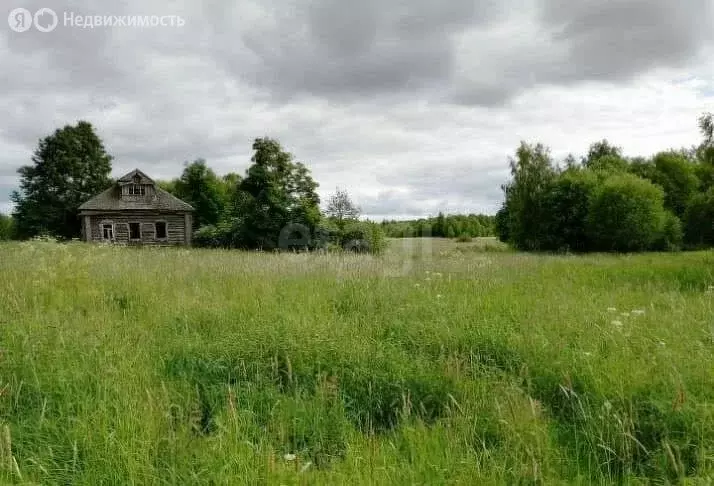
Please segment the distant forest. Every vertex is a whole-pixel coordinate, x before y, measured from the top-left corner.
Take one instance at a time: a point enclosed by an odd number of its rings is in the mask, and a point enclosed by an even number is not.
[[[446,215],[440,212],[437,217],[401,221],[385,220],[381,224],[386,236],[391,238],[422,237],[460,238],[469,237],[489,237],[495,235],[495,216],[470,214],[466,215]]]

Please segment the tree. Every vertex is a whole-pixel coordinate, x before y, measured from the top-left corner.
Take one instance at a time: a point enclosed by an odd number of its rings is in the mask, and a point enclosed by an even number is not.
[[[684,235],[682,222],[673,212],[666,210],[664,220],[662,231],[660,237],[655,241],[653,249],[660,251],[679,251],[682,247],[684,239]]]
[[[588,219],[588,230],[596,251],[637,252],[651,249],[663,233],[666,215],[663,205],[664,193],[662,189],[650,182],[630,174],[619,174],[611,177],[596,189],[589,206]]]
[[[553,183],[551,188],[544,198],[544,204],[546,219],[544,223],[546,237],[542,244],[543,249],[558,251],[564,250],[578,252],[588,251],[591,246],[588,233],[588,216],[590,200],[598,184],[598,178],[592,170],[571,168],[559,176]]]
[[[316,192],[318,185],[312,178],[308,169],[304,164],[294,161],[292,154],[284,151],[278,141],[270,138],[259,138],[254,141],[253,148],[255,152],[245,178],[240,183],[240,212],[245,215],[242,223],[241,236],[241,245],[254,248],[273,249],[284,245],[288,240],[298,242],[310,242],[321,216],[319,208],[320,199]]]
[[[506,197],[503,208],[499,213],[497,227],[501,238],[508,234],[508,241],[513,244],[516,248],[524,250],[539,250],[541,242],[545,239],[545,229],[543,224],[547,216],[544,204],[544,199],[556,174],[550,154],[548,149],[541,144],[533,145],[522,142],[516,153],[516,157],[509,160],[512,177],[512,181],[502,187]]]
[[[497,212],[495,218],[495,223],[496,235],[501,242],[507,243],[511,242],[511,224],[509,211],[507,201],[502,204],[501,208]]]
[[[224,196],[222,191],[221,182],[214,172],[207,166],[205,159],[198,159],[186,166],[180,178],[174,182],[174,195],[194,206],[194,224],[196,228],[206,225],[217,225],[224,208]]]
[[[695,149],[695,157],[698,163],[695,170],[700,181],[700,191],[705,192],[714,187],[714,114],[710,113],[706,113],[699,118],[699,125],[701,133],[704,139],[700,146]]]
[[[618,155],[606,154],[598,157],[588,163],[587,167],[592,170],[600,174],[602,178],[606,178],[616,173],[629,171],[629,162],[624,158]]]
[[[695,247],[706,247],[714,245],[714,187],[707,192],[698,194],[691,201],[684,218],[685,242],[689,245]]]
[[[14,221],[10,216],[0,213],[0,241],[4,241],[9,240],[14,238]]]
[[[361,211],[352,201],[347,191],[337,188],[335,193],[329,197],[326,212],[327,216],[335,220],[337,226],[340,230],[343,229],[348,220],[357,220]]]
[[[606,157],[611,157],[619,159],[622,159],[622,148],[611,145],[606,139],[604,139],[590,145],[587,155],[583,161],[583,165],[590,167],[601,158]]]
[[[669,210],[679,218],[683,218],[689,203],[698,190],[700,182],[695,172],[695,166],[681,154],[671,151],[657,154],[653,159],[654,169],[652,181],[664,189],[665,198],[664,202],[665,208]]]
[[[714,114],[710,113],[704,113],[699,117],[698,122],[699,127],[702,134],[704,138],[703,145],[706,147],[710,147],[714,146]]]
[[[32,158],[33,165],[23,166],[17,171],[20,175],[20,190],[13,193],[11,197],[16,206],[13,214],[16,224],[16,229],[20,237],[32,237],[44,233],[63,238],[79,237],[81,233],[81,225],[78,216],[78,207],[91,197],[109,187],[112,157],[106,152],[103,143],[95,133],[92,125],[84,120],[73,126],[68,125],[41,140]]]

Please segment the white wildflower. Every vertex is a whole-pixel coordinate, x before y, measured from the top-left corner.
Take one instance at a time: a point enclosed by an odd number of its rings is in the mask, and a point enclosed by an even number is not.
[[[624,312],[620,314],[622,315],[620,316],[624,317],[628,317],[631,315],[627,312]]]
[[[427,282],[431,281],[431,278],[427,277],[426,279],[425,277],[425,281],[427,281]]]
[[[590,352],[583,352],[583,355],[587,357],[593,356],[592,355],[592,353]]]
[[[613,307],[611,307],[607,308],[607,311],[610,312],[616,312],[617,310],[617,309]]]
[[[297,456],[295,454],[291,454],[289,453],[284,455],[284,460],[288,461],[292,461],[296,460]]]
[[[623,325],[621,321],[616,320],[611,322],[612,325],[618,327],[622,327]]]
[[[443,296],[441,294],[437,294],[436,297],[437,299],[441,299]]]
[[[663,341],[659,341],[658,343],[660,346],[664,346],[667,344]]]
[[[420,284],[419,283],[415,283],[414,286],[415,288],[419,288],[420,286]]]
[[[641,316],[645,314],[645,310],[638,309],[640,310],[633,310],[631,313],[632,315],[637,316]]]

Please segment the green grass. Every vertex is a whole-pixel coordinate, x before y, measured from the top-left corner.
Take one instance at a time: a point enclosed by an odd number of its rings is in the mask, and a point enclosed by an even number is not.
[[[36,242],[0,245],[0,481],[24,484],[631,484],[669,483],[710,484],[714,479],[714,256],[711,252],[622,256],[542,256],[506,252],[493,242],[456,243],[448,240],[394,240],[385,256],[276,254],[170,249],[153,250]]]

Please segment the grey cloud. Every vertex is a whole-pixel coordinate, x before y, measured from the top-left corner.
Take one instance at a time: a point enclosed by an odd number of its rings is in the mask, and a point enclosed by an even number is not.
[[[570,52],[567,61],[573,68],[571,72],[563,72],[565,79],[590,80],[611,80],[626,79],[654,67],[675,67],[683,65],[695,58],[705,44],[711,41],[714,24],[714,4],[709,0],[692,0],[685,2],[673,2],[669,0],[617,0],[605,2],[590,0],[575,2],[563,0],[546,0],[542,3],[541,20],[555,31],[555,40],[568,44]]]
[[[539,85],[562,85],[594,80],[617,82],[658,67],[677,66],[695,57],[701,46],[711,44],[712,4],[705,0],[682,2],[623,0],[607,2],[550,0],[454,1],[420,0],[314,0],[179,1],[129,0],[102,5],[84,0],[54,0],[51,7],[62,15],[66,10],[83,15],[181,15],[187,22],[182,29],[75,29],[60,27],[52,33],[15,33],[0,25],[0,62],[6,75],[0,78],[0,110],[5,114],[0,132],[0,184],[10,184],[18,166],[28,163],[38,139],[66,124],[85,118],[93,122],[115,159],[115,173],[141,166],[158,178],[178,176],[184,161],[204,156],[218,172],[243,171],[249,163],[251,139],[264,135],[275,136],[299,159],[307,162],[325,192],[348,182],[371,214],[421,214],[448,208],[494,207],[502,197],[498,187],[506,178],[506,154],[518,141],[503,132],[517,126],[528,137],[528,113],[519,113],[521,120],[511,120],[509,100]],[[23,5],[32,10],[49,5],[44,0],[29,0]]]
[[[452,1],[445,4],[426,0],[406,3],[398,0],[351,2],[332,0],[321,0],[313,3],[303,2],[297,4],[288,19],[283,18],[262,28],[252,29],[244,35],[244,43],[256,57],[254,72],[246,74],[244,65],[232,65],[233,70],[259,84],[269,87],[284,96],[302,95],[324,96],[345,100],[385,94],[393,96],[403,90],[419,91],[428,88],[438,89],[439,84],[448,83],[454,66],[452,39],[453,34],[498,17],[502,12],[495,1],[476,3],[471,0]]]

